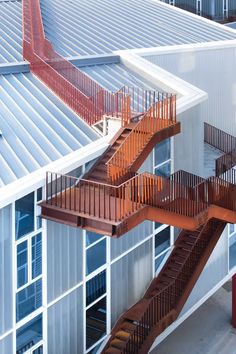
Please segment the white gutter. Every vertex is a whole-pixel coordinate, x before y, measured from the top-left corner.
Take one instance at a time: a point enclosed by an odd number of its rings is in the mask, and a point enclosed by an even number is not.
[[[0,189],[0,209],[8,205],[16,200],[41,187],[45,186],[46,173],[47,171],[56,172],[64,174],[68,173],[78,167],[83,165],[88,162],[100,156],[105,150],[108,146],[109,141],[111,140],[111,136],[106,136],[95,141],[65,156],[19,179],[1,188]]]

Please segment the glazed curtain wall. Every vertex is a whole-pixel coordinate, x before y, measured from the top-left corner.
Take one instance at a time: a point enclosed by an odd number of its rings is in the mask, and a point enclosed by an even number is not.
[[[83,239],[82,230],[57,223],[48,221],[47,224],[47,276],[48,298],[48,303],[49,303],[79,283],[82,279]]]
[[[56,303],[48,309],[48,353],[54,354],[77,353],[83,353],[83,295],[82,286],[81,286],[61,300]]]
[[[0,336],[13,327],[12,318],[13,320],[12,311],[13,294],[12,283],[12,226],[11,228],[12,221],[11,212],[12,210],[10,205],[0,210]],[[0,349],[0,353],[8,353],[8,351],[2,352]]]
[[[153,258],[152,254],[153,250],[152,245],[152,240],[148,240],[143,244],[127,255],[116,262],[111,267],[111,325],[113,326],[121,314],[130,307],[142,297],[146,289],[152,278],[153,264]]]

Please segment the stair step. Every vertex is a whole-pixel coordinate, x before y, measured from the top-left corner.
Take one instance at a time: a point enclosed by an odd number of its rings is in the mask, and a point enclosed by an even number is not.
[[[189,252],[181,248],[177,248],[175,251],[175,255],[176,254],[180,257],[184,259],[186,259],[188,257],[189,253]]]
[[[126,341],[130,338],[131,334],[132,333],[122,330],[121,330],[116,333],[116,337],[121,340]]]
[[[177,254],[173,254],[173,257],[175,258],[173,258],[175,262],[176,263],[182,266],[182,265],[184,262],[184,258],[183,257],[179,257],[179,255]]]
[[[123,352],[121,350],[114,347],[109,347],[111,348],[106,349],[105,353],[108,354],[120,354]]]
[[[193,245],[188,243],[184,241],[182,241],[178,246],[187,251],[191,251],[193,246]]]
[[[117,338],[114,338],[110,343],[110,345],[116,348],[120,349],[124,349],[126,346],[126,342],[121,340]]]
[[[136,329],[136,325],[133,324],[133,323],[126,321],[122,323],[121,329],[128,332],[132,332]]]

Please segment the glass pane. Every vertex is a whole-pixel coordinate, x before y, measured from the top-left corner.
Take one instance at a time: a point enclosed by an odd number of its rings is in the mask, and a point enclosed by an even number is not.
[[[42,220],[41,216],[37,216],[37,229],[43,228],[42,227]]]
[[[229,224],[229,232],[230,234],[234,233],[235,229],[235,224]]]
[[[159,255],[162,252],[166,249],[170,247],[170,227],[167,227],[167,228],[163,230],[155,235],[155,256]]]
[[[86,234],[86,247],[90,246],[91,245],[95,242],[105,236],[98,234],[94,232],[91,232],[87,231]]]
[[[33,192],[15,202],[15,221],[16,235],[16,239],[18,239],[23,236],[34,230],[34,194]]]
[[[230,269],[236,265],[236,234],[232,235],[229,239],[229,265]]]
[[[33,237],[32,238],[32,280],[41,274],[42,274],[42,237],[41,233]]]
[[[39,280],[30,285],[16,294],[16,317],[17,321],[18,321],[25,317],[36,310],[38,308],[43,305],[42,304],[42,281],[40,278]]]
[[[106,241],[105,239],[100,242],[87,250],[86,252],[87,260],[86,273],[87,275],[91,273],[95,270],[100,267],[106,263]]]
[[[159,228],[159,227],[163,226],[163,224],[158,222],[155,222],[155,229]]]
[[[167,139],[162,142],[156,145],[155,148],[155,166],[156,166],[170,159],[170,139]]]
[[[34,350],[33,353],[34,354],[43,354],[43,347],[41,344],[41,346]]]
[[[155,169],[155,175],[162,177],[169,177],[170,175],[170,162],[166,162],[168,163],[164,164],[161,166]]]
[[[87,306],[101,296],[106,292],[106,272],[104,269],[104,271],[100,273],[96,276],[90,280],[86,282],[86,304]]]
[[[89,350],[88,354],[97,354],[98,353],[100,348],[102,344],[103,343],[100,343],[90,351]]]
[[[25,352],[30,348],[34,346],[37,343],[42,340],[42,315],[40,315],[25,325],[20,328],[16,333],[16,341],[17,349],[16,354],[21,354]]]
[[[164,254],[163,254],[159,257],[155,259],[155,273],[157,271],[160,265],[165,257],[167,253],[166,251]]]
[[[29,242],[25,241],[17,245],[17,286],[18,288],[24,285],[28,282],[28,249],[27,245],[28,243]]]
[[[93,345],[101,338],[106,334],[106,298],[104,298],[90,308],[86,311],[86,347],[89,348]]]
[[[37,202],[41,201],[42,199],[42,188],[39,188],[37,191]]]

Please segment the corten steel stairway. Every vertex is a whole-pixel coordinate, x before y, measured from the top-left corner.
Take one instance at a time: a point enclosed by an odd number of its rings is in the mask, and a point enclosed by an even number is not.
[[[106,354],[143,354],[147,353],[156,337],[177,318],[224,229],[227,222],[236,223],[236,171],[232,168],[236,162],[236,139],[209,125],[205,125],[205,141],[222,150],[225,154],[216,161],[216,176],[205,179],[180,170],[166,179],[147,173],[137,174],[138,169],[156,144],[180,132],[180,125],[176,120],[176,99],[174,95],[156,93],[138,89],[123,88],[114,94],[105,90],[55,52],[50,42],[45,38],[40,9],[39,0],[23,0],[23,46],[24,58],[30,61],[31,71],[37,76],[89,124],[93,125],[107,117],[114,117],[121,120],[123,126],[110,143],[109,147],[86,175],[81,179],[55,173],[47,173],[46,187],[47,191],[46,201],[42,203],[42,217],[112,236],[120,236],[141,222],[146,219],[156,221],[183,228],[167,261],[160,273],[151,283],[143,298],[121,316],[112,331],[111,337],[103,351]]]

